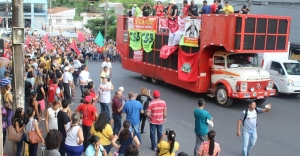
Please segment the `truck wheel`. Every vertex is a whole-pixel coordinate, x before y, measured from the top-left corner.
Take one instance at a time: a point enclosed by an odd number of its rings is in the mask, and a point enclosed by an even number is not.
[[[150,78],[144,75],[142,75],[142,79],[145,81],[149,81],[150,79]]]
[[[267,100],[265,99],[257,99],[259,100],[254,100],[256,104],[257,105],[261,105]]]
[[[225,87],[222,85],[221,85],[217,87],[216,94],[215,96],[217,104],[222,107],[228,107],[232,105],[233,101],[233,99],[229,97],[228,98],[228,94]]]
[[[159,80],[152,78],[151,77],[151,82],[155,84],[159,84]]]
[[[276,95],[275,93],[274,97],[278,97],[279,95],[280,94],[278,89],[276,85],[274,85],[274,89],[276,90]]]

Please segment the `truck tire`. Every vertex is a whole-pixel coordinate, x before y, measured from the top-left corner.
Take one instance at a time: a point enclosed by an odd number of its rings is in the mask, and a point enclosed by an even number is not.
[[[151,82],[154,84],[159,84],[161,82],[159,80],[152,78],[151,77]]]
[[[274,85],[274,89],[276,90],[276,95],[275,93],[274,97],[278,97],[279,95],[280,94],[276,85]]]
[[[233,99],[229,97],[228,96],[227,90],[226,89],[223,85],[219,85],[216,90],[215,95],[216,101],[219,106],[224,107],[228,107],[232,105],[233,101]]]
[[[254,100],[256,104],[257,105],[261,105],[267,100],[265,99],[257,99],[259,100]]]
[[[147,76],[143,75],[142,75],[142,79],[147,82],[151,79]]]

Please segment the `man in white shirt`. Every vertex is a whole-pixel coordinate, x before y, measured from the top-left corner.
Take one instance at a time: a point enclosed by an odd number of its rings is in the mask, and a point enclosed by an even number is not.
[[[110,61],[110,58],[108,57],[106,57],[106,59],[102,64],[100,71],[100,75],[103,71],[105,66],[106,67],[108,68],[108,73],[110,80],[112,76],[112,65]]]
[[[62,76],[63,78],[63,83],[64,91],[65,99],[67,99],[71,101],[71,90],[70,85],[72,82],[72,80],[70,72],[70,68],[68,66],[64,68],[65,71]]]
[[[98,90],[100,106],[101,108],[101,112],[104,112],[108,113],[108,119],[109,117],[108,121],[110,122],[111,117],[110,113],[110,109],[111,95],[112,86],[111,83],[108,82],[108,78],[106,77],[102,77],[102,81],[99,86]]]
[[[79,79],[81,92],[83,95],[84,90],[84,86],[88,83],[88,79],[90,78],[90,75],[88,71],[88,68],[84,66],[82,66],[81,69],[82,70],[79,76]]]
[[[79,62],[78,57],[77,54],[74,58],[73,65],[74,69],[73,76],[74,83],[77,87],[77,80],[79,75],[81,71],[81,67],[82,65],[80,61]]]

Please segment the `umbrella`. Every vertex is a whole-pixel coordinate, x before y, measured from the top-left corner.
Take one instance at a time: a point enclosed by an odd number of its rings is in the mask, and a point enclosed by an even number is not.
[[[4,57],[0,57],[0,68],[4,67],[2,66],[7,66],[10,62],[10,60],[9,59]]]

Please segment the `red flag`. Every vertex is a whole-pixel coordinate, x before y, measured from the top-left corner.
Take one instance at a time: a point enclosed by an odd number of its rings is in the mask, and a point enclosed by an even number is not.
[[[175,52],[176,52],[176,50],[180,47],[178,46],[171,46],[165,45],[161,48],[160,53],[160,58],[166,59],[172,54]]]
[[[136,64],[142,64],[143,60],[143,50],[136,50],[134,51],[133,62]]]
[[[49,50],[53,48],[52,44],[47,40],[46,41],[46,50]]]
[[[79,31],[78,33],[77,31],[78,39],[79,42],[84,42],[85,41],[84,34],[83,33]]]
[[[174,20],[170,19],[168,19],[168,26],[170,30],[171,33],[173,33],[177,32],[179,28],[178,21],[178,17],[176,17],[178,16],[174,17]]]
[[[43,41],[49,40],[48,39],[49,33],[48,33],[43,37]]]
[[[183,51],[181,50],[183,49],[179,49],[178,56],[178,79],[187,82],[193,82],[197,81],[198,77],[198,53],[193,54],[189,54]]]
[[[25,43],[28,48],[29,46],[30,40],[31,40],[29,35],[28,35]]]
[[[75,39],[73,39],[71,45],[70,46],[78,55],[81,54],[81,53],[77,47]]]

